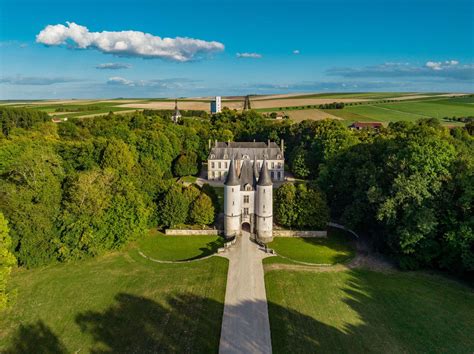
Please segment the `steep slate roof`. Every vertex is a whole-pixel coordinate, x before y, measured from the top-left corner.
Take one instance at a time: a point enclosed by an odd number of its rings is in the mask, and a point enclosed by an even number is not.
[[[258,185],[261,186],[272,186],[273,183],[272,182],[268,169],[267,165],[266,160],[264,160],[260,174],[260,177],[258,181]]]
[[[241,190],[244,190],[245,185],[249,184],[254,189],[255,189],[256,183],[256,178],[254,173],[254,169],[249,159],[245,159],[243,162],[241,170],[240,179]]]
[[[270,142],[269,144],[262,142],[219,142],[212,147],[208,158],[209,160],[218,159],[230,159],[231,154],[237,159],[242,159],[245,154],[250,158],[254,157],[258,160],[263,160],[265,157],[272,160],[279,159],[278,154],[282,160],[283,155],[279,146],[274,142]],[[214,157],[210,156],[214,155]]]
[[[227,185],[232,186],[236,186],[240,185],[240,181],[235,170],[234,164],[234,160],[232,159],[230,163],[229,170],[224,184]]]

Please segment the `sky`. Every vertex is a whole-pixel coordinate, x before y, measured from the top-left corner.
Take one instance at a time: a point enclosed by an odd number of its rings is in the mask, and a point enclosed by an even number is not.
[[[0,0],[0,99],[108,98],[127,97],[184,97],[301,92],[357,92],[376,91],[397,92],[474,92],[474,2],[462,0],[311,0],[193,0],[79,0],[28,0]]]

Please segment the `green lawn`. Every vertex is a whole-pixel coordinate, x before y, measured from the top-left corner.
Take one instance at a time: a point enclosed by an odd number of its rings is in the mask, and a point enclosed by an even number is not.
[[[273,270],[266,272],[265,279],[271,329],[273,353],[467,353],[472,353],[474,346],[474,294],[472,290],[440,277],[430,276],[414,273],[391,273],[387,274],[363,270],[318,273],[297,271]]]
[[[0,352],[25,353],[68,353],[111,352],[116,353],[169,352],[178,353],[201,352],[209,353],[218,351],[228,261],[222,258],[216,257],[197,262],[182,264],[159,264],[145,259],[138,255],[137,249],[133,247],[127,251],[113,253],[93,259],[31,270],[20,270],[13,272],[9,286],[13,301],[12,306],[0,316]],[[197,254],[196,247],[206,247],[206,242],[188,242],[189,254]]]
[[[188,260],[200,258],[215,253],[219,247],[223,246],[224,241],[223,237],[219,236],[167,236],[158,232],[151,232],[151,233],[138,242],[137,243],[137,247],[147,256],[158,260],[173,261]]]
[[[332,264],[344,262],[354,257],[354,248],[351,241],[351,238],[341,231],[335,230],[331,230],[326,238],[308,238],[286,237],[275,237],[273,242],[269,243],[268,246],[276,251],[278,254],[296,261],[318,264]],[[288,262],[280,257],[271,257],[264,260],[264,264],[275,263],[286,263]]]
[[[181,181],[185,183],[187,183],[192,184],[196,182],[197,178],[196,176],[183,176],[185,177],[181,177],[180,180]]]

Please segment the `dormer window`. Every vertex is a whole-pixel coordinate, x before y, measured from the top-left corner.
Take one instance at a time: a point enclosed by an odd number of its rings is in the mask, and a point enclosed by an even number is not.
[[[250,184],[246,184],[244,188],[245,191],[252,191],[252,186]]]
[[[215,158],[215,154],[211,154],[210,156],[212,160],[213,159]]]
[[[279,155],[278,153],[277,158],[280,159],[282,158],[280,153]]]
[[[249,159],[249,155],[243,155],[243,159]]]

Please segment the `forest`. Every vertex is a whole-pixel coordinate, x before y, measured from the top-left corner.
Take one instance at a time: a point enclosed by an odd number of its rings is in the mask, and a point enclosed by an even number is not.
[[[218,211],[216,197],[209,188],[186,187],[177,181],[177,177],[197,174],[203,161],[207,159],[209,139],[222,141],[285,140],[288,169],[305,185],[285,186],[275,192],[276,221],[285,226],[306,228],[323,226],[317,221],[330,219],[344,224],[369,238],[376,249],[389,255],[404,269],[433,268],[459,273],[474,272],[474,141],[472,126],[445,129],[435,119],[392,123],[379,131],[372,130],[352,131],[338,120],[305,121],[298,123],[287,120],[274,121],[254,111],[239,112],[226,109],[215,115],[200,114],[184,118],[180,125],[173,124],[166,115],[150,110],[125,114],[111,114],[87,119],[74,119],[58,124],[52,123],[47,115],[32,110],[0,108],[2,132],[0,139],[0,210],[8,224],[0,247],[13,253],[19,266],[32,267],[94,256],[119,248],[140,237],[151,227],[168,227],[187,223],[205,225],[212,224]],[[315,205],[312,211],[304,208],[309,203]]]

